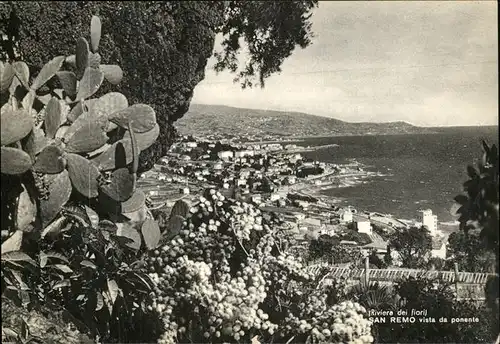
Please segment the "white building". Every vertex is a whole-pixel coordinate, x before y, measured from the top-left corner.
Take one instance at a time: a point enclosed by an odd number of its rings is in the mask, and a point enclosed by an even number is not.
[[[433,240],[431,253],[431,257],[437,258],[446,259],[447,249],[446,240],[438,239],[437,240]]]
[[[261,195],[259,194],[254,194],[256,195],[252,195],[251,200],[255,203],[260,204],[262,201]]]
[[[244,150],[240,151],[236,151],[234,154],[234,157],[237,158],[242,158],[246,156],[254,156],[254,151],[252,150]]]
[[[371,223],[368,221],[357,221],[356,223],[356,227],[359,233],[372,234],[372,230]]]
[[[432,210],[428,209],[420,212],[421,214],[418,215],[417,221],[418,225],[422,226],[427,227],[431,234],[434,235],[437,233],[437,227],[438,223],[437,216],[432,214]]]
[[[344,222],[349,223],[353,221],[353,214],[350,210],[345,210],[341,216],[341,221]]]
[[[270,201],[273,202],[279,200],[281,198],[279,194],[275,193],[272,193],[270,196]]]
[[[190,193],[190,189],[187,187],[183,188],[181,188],[180,190],[180,194],[181,193],[186,195]]]
[[[185,145],[186,147],[191,148],[196,148],[197,146],[197,142],[187,142]]]
[[[234,155],[232,151],[222,151],[218,153],[218,157],[223,160],[227,160],[231,158],[233,158]]]

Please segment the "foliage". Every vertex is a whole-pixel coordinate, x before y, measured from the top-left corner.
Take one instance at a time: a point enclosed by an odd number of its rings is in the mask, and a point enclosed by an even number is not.
[[[395,291],[402,299],[398,309],[406,310],[409,317],[412,309],[419,310],[427,310],[427,317],[434,318],[436,322],[424,322],[417,325],[411,323],[391,324],[378,324],[377,328],[379,336],[379,343],[393,343],[396,338],[398,342],[412,342],[431,343],[442,342],[465,343],[485,343],[492,342],[493,337],[491,332],[492,326],[491,319],[484,304],[467,301],[457,301],[451,285],[436,285],[434,281],[430,279],[410,277],[406,280],[402,281],[395,286]],[[480,322],[456,323],[451,324],[451,318],[473,318],[478,317]],[[439,322],[439,318],[447,318],[449,322]]]
[[[121,341],[124,337],[141,333],[133,324],[138,318],[146,316],[144,301],[152,284],[145,275],[136,272],[133,267],[142,251],[156,247],[160,238],[158,225],[149,217],[143,192],[135,188],[139,153],[151,145],[158,136],[158,127],[154,110],[146,104],[129,105],[127,99],[122,93],[112,92],[92,99],[105,79],[113,85],[120,81],[123,74],[119,66],[102,64],[98,50],[101,33],[100,18],[93,16],[90,27],[90,44],[84,37],[77,40],[75,55],[55,57],[42,68],[36,77],[32,76],[26,62],[0,63],[2,79],[1,139],[2,159],[1,164],[2,182],[9,179],[9,213],[5,218],[10,219],[9,232],[2,242],[2,292],[23,306],[44,305],[69,311],[81,330],[109,340],[113,337]]]
[[[362,262],[362,254],[360,250],[350,247],[345,246],[340,244],[341,239],[322,234],[316,239],[311,240],[309,246],[308,259],[309,261],[322,260],[327,261],[332,264],[358,263]]]
[[[314,0],[308,1],[281,2],[277,1],[229,1],[224,14],[225,21],[218,31],[223,34],[222,51],[214,53],[217,60],[214,70],[219,71],[227,69],[234,73],[238,71],[238,55],[241,50],[240,39],[244,40],[248,46],[249,58],[246,62],[244,68],[238,72],[235,81],[240,82],[243,88],[251,87],[258,83],[264,88],[265,79],[275,73],[280,72],[283,61],[290,56],[297,45],[305,49],[311,42],[311,32],[310,11],[319,3]],[[258,77],[258,82],[254,81],[255,77]]]
[[[155,309],[162,317],[165,325],[165,332],[159,342],[163,343],[182,342],[248,342],[257,335],[262,343],[274,341],[296,343],[323,341],[371,341],[369,325],[362,317],[363,309],[354,303],[326,304],[327,294],[322,288],[316,289],[318,282],[293,256],[284,253],[280,232],[275,227],[276,223],[268,222],[257,208],[249,204],[227,199],[215,190],[208,190],[191,209],[191,215],[186,220],[180,233],[153,252],[147,260],[147,267],[156,283],[154,300],[149,309]]]
[[[466,261],[470,266],[483,265],[482,260],[487,264],[489,260],[485,249],[495,256],[495,270],[496,276],[491,277],[485,289],[485,294],[489,311],[494,322],[494,328],[498,332],[499,323],[498,318],[500,306],[498,288],[500,268],[499,257],[499,239],[498,235],[499,225],[499,179],[498,150],[495,144],[490,146],[482,140],[483,155],[481,161],[477,165],[477,169],[469,164],[467,171],[469,178],[463,185],[465,193],[455,197],[455,201],[460,205],[458,210],[461,234],[457,234],[449,240],[455,257],[459,259],[466,255],[470,255]]]
[[[477,232],[467,231],[469,232],[460,231],[451,233],[448,238],[447,261],[447,268],[452,270],[454,262],[458,264],[460,270],[472,272],[483,272],[494,273],[495,265],[495,256],[493,252],[485,249],[482,241]]]
[[[402,261],[403,267],[410,268],[420,268],[425,267],[428,256],[432,248],[432,238],[427,228],[423,227],[417,228],[416,226],[399,230],[392,234],[389,244],[391,248],[397,251]]]
[[[481,238],[485,247],[498,255],[499,244],[498,233],[499,219],[498,215],[499,209],[499,187],[498,182],[499,178],[498,149],[494,144],[490,147],[487,143],[482,141],[483,155],[482,159],[478,164],[477,169],[469,165],[467,168],[467,172],[470,179],[463,184],[466,195],[460,195],[455,197],[455,201],[461,205],[456,214],[460,214],[459,220],[461,230],[467,231],[472,230],[479,230]]]

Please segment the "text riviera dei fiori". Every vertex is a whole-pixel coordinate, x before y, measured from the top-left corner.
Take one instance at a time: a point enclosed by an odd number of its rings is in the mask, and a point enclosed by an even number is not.
[[[476,323],[480,321],[478,317],[463,318],[461,317],[441,317],[436,320],[436,318],[428,316],[427,310],[421,310],[411,309],[410,311],[401,309],[396,312],[391,310],[368,310],[368,318],[373,324],[382,323],[438,323]]]

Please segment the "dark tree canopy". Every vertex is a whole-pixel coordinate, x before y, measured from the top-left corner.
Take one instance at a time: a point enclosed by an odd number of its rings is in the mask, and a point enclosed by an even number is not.
[[[264,88],[265,79],[274,73],[281,72],[281,66],[285,59],[291,55],[297,45],[305,49],[311,42],[311,10],[319,4],[316,0],[302,1],[230,1],[225,9],[224,22],[219,31],[224,37],[222,44],[223,50],[215,53],[217,60],[215,67],[216,71],[228,70],[236,74],[235,82],[241,82],[242,88],[251,87],[257,84]],[[243,69],[239,68],[238,54],[242,50],[240,39],[243,39],[248,47],[249,57]]]
[[[425,266],[427,261],[428,256],[432,248],[432,238],[427,228],[423,227],[412,227],[410,228],[406,228],[396,232],[392,237],[389,244],[391,248],[394,248],[399,254],[401,258],[403,266],[409,268],[421,268]]]

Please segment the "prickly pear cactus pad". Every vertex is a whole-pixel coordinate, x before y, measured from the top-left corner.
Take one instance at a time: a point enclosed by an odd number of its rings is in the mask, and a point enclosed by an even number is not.
[[[103,82],[119,83],[123,75],[121,68],[115,65],[102,65],[98,51],[102,28],[100,18],[93,16],[90,27],[90,43],[83,36],[76,41],[75,54],[70,56],[58,56],[49,61],[36,76],[31,76],[25,62],[1,63],[1,92],[8,100],[1,108],[1,173],[22,176],[28,172],[34,181],[33,186],[41,201],[39,216],[41,225],[45,227],[54,220],[73,194],[90,199],[98,199],[99,194],[104,193],[117,203],[120,212],[120,204],[132,197],[136,188],[135,183],[139,153],[154,143],[159,134],[155,111],[150,106],[143,104],[130,105],[126,97],[119,92],[111,92],[94,98]],[[99,211],[111,211],[104,204]],[[112,212],[116,212],[117,207],[111,207]],[[56,85],[62,88],[52,88]]]
[[[372,343],[370,322],[363,317],[365,310],[357,304],[350,302],[330,306],[326,301],[326,294],[320,290],[313,292],[305,292],[315,285],[315,278],[307,273],[304,267],[292,256],[281,253],[279,247],[279,235],[273,228],[275,224],[266,222],[262,217],[260,210],[249,204],[229,200],[214,190],[210,190],[191,207],[190,212],[182,224],[177,221],[180,215],[175,214],[172,218],[179,228],[173,228],[177,234],[150,254],[146,261],[146,266],[155,285],[150,309],[156,311],[163,318],[165,331],[159,343],[186,342],[188,338],[196,342],[250,342],[255,335],[262,337],[261,342],[298,342]]]

